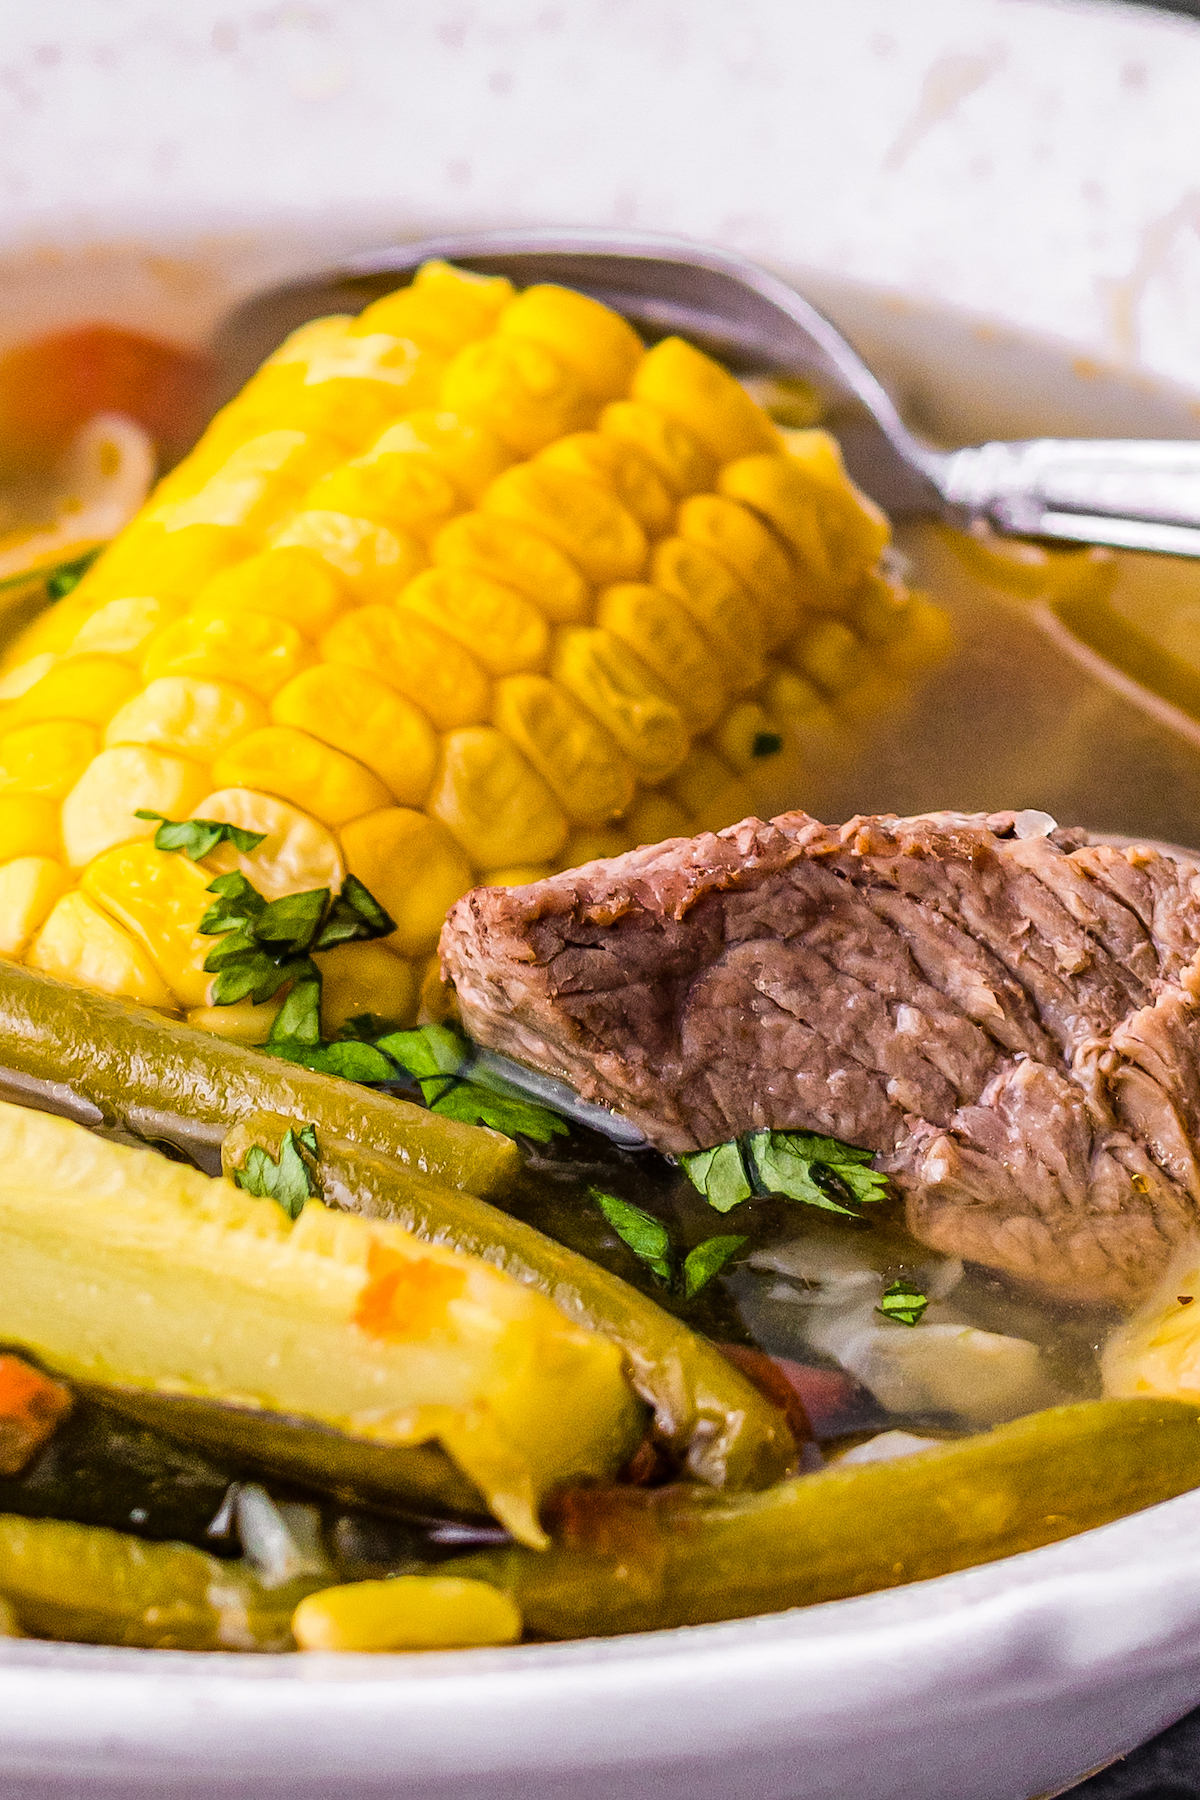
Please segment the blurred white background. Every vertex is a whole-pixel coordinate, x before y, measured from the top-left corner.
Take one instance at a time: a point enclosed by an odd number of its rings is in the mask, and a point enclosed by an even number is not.
[[[837,313],[847,282],[891,305],[957,309],[970,320],[1067,338],[1084,355],[1200,386],[1200,22],[1085,0],[601,0],[188,0],[7,0],[0,22],[0,337],[89,311],[198,336],[232,292],[322,254],[447,227],[562,222],[658,227],[741,249],[795,276]]]

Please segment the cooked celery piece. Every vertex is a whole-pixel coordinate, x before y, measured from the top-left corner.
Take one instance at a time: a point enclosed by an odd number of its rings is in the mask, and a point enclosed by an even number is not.
[[[246,1563],[228,1563],[179,1543],[151,1543],[107,1528],[0,1514],[0,1590],[22,1632],[43,1637],[131,1647],[201,1650],[278,1651],[292,1649],[291,1612],[319,1581],[305,1578],[269,1590]]]
[[[144,1149],[107,1141],[69,1121],[0,1102],[0,1341],[30,1350],[51,1369],[124,1400],[132,1412],[185,1439],[330,1491],[476,1511],[486,1507],[523,1543],[544,1544],[537,1511],[547,1490],[568,1480],[612,1477],[637,1445],[644,1423],[614,1345],[572,1323],[548,1300],[479,1260],[416,1238],[399,1226],[332,1211],[313,1198],[293,1221],[281,1207]]]
[[[761,1488],[786,1473],[796,1449],[782,1413],[767,1400],[713,1346],[623,1280],[533,1228],[468,1195],[420,1181],[381,1155],[331,1136],[320,1138],[318,1172],[326,1201],[367,1218],[395,1220],[422,1241],[444,1243],[481,1258],[548,1296],[573,1320],[603,1335],[621,1348],[634,1389],[653,1408],[655,1428],[696,1479],[714,1486]],[[225,1139],[224,1160],[228,1174],[240,1169],[255,1144],[276,1157],[292,1120],[264,1112],[239,1123]]]
[[[293,1617],[293,1633],[301,1650],[364,1652],[447,1649],[513,1643],[521,1637],[521,1615],[508,1595],[481,1581],[434,1575],[409,1575],[326,1588],[302,1600]]]
[[[0,964],[0,1091],[95,1125],[119,1126],[138,1136],[174,1143],[216,1173],[223,1134],[235,1121],[264,1106],[346,1139],[371,1145],[408,1169],[474,1193],[500,1195],[519,1178],[523,1165],[517,1145],[497,1132],[437,1116],[417,1105],[260,1054],[104,995],[90,993],[6,961]]]
[[[834,1466],[755,1495],[719,1496],[694,1488],[580,1490],[560,1497],[552,1522],[553,1548],[537,1555],[519,1549],[485,1552],[444,1565],[441,1573],[485,1580],[510,1593],[531,1631],[550,1638],[573,1638],[713,1622],[833,1600],[918,1581],[1061,1540],[1179,1494],[1200,1483],[1200,1408],[1171,1400],[1088,1401],[1032,1415],[982,1435],[889,1462]]]

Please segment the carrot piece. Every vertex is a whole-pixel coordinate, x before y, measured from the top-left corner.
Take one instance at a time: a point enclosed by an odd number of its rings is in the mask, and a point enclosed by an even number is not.
[[[68,1387],[46,1376],[24,1360],[13,1355],[0,1355],[0,1476],[8,1477],[20,1473],[49,1439],[71,1409],[72,1399]]]

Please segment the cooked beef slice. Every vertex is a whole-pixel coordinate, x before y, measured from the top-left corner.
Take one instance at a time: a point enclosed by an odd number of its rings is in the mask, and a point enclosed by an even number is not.
[[[759,1127],[811,1129],[872,1150],[906,1196],[910,1229],[924,1242],[1074,1298],[1130,1303],[1156,1279],[1177,1240],[1200,1221],[1200,869],[1148,849],[1088,845],[1079,831],[1023,836],[1023,815],[864,817],[830,828],[799,812],[635,851],[519,889],[477,889],[452,908],[442,935],[442,958],[473,1036],[633,1119],[657,1148],[676,1153],[710,1146]]]

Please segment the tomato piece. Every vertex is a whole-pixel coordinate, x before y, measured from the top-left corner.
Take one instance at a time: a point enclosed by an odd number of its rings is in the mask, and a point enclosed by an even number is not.
[[[153,436],[163,461],[170,462],[188,446],[203,421],[203,408],[210,372],[208,360],[195,351],[108,325],[96,324],[63,331],[13,348],[0,356],[0,480],[47,470],[55,463],[76,431],[89,419],[102,412],[122,413],[134,419]]]

